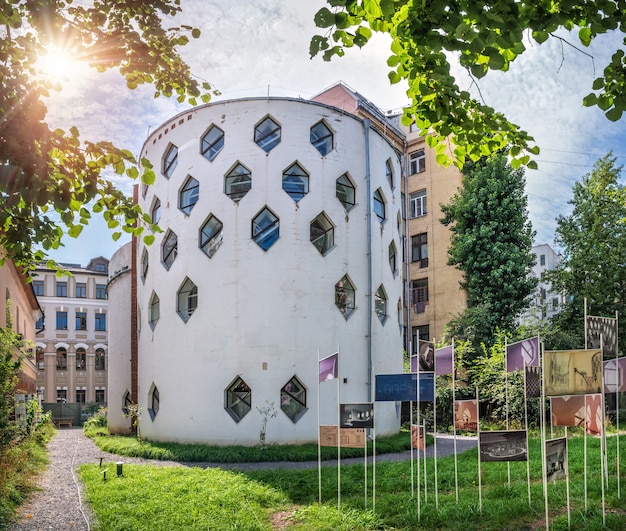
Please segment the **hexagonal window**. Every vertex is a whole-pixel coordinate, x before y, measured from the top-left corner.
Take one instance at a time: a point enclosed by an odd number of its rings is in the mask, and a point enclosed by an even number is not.
[[[282,187],[285,192],[297,203],[309,192],[309,176],[303,168],[297,163],[293,163],[288,169],[283,172]]]
[[[169,144],[165,152],[162,162],[162,172],[165,177],[169,179],[173,173],[177,165],[178,159],[178,149],[174,144]]]
[[[355,290],[354,286],[347,275],[344,276],[335,286],[335,304],[346,319],[348,318],[351,313],[355,310]]]
[[[201,143],[200,150],[202,155],[210,161],[213,161],[217,155],[222,149],[224,146],[224,132],[218,127],[214,125],[211,125],[205,134],[201,138]]]
[[[225,184],[224,193],[228,196],[235,202],[237,202],[246,195],[251,188],[251,171],[240,163],[237,163],[225,176]]]
[[[237,423],[238,422],[251,411],[251,389],[242,378],[238,377],[225,389],[225,409]]]
[[[263,250],[267,251],[277,240],[279,236],[279,219],[268,207],[264,207],[252,220],[252,238]]]
[[[351,210],[355,205],[355,186],[346,172],[336,180],[336,196],[347,211]]]
[[[183,186],[179,191],[179,204],[178,206],[181,211],[188,215],[198,201],[199,197],[199,182],[194,178],[189,175]]]
[[[214,254],[222,243],[223,239],[223,225],[221,221],[210,213],[210,215],[200,229],[199,240],[199,247],[210,259]]]
[[[379,318],[382,324],[384,323],[387,317],[387,295],[382,284],[375,293],[375,311]]]
[[[281,388],[281,409],[295,424],[307,410],[306,403],[306,389],[296,376],[294,376]]]
[[[255,126],[254,137],[254,142],[265,151],[269,152],[281,142],[281,129],[280,125],[268,116]]]
[[[150,389],[148,399],[149,406],[148,411],[150,417],[153,422],[160,409],[160,397],[158,389],[153,382]]]
[[[198,293],[197,286],[187,277],[177,292],[177,313],[186,323],[197,308],[198,300]]]
[[[149,266],[149,257],[147,249],[144,248],[142,253],[141,264],[141,279],[144,284],[146,279]]]
[[[397,251],[395,243],[392,241],[389,246],[388,251],[390,268],[394,276],[396,276],[398,272],[397,261]]]
[[[391,188],[393,189],[395,185],[394,182],[393,166],[392,165],[391,159],[388,159],[385,164],[385,168],[386,178]]]
[[[374,198],[374,204],[373,204],[376,215],[381,223],[385,222],[386,216],[386,205],[384,197],[381,190],[377,189],[374,193],[373,200]]]
[[[324,212],[322,212],[310,223],[310,240],[322,255],[328,254],[326,253],[334,247],[334,227],[332,223]]]
[[[160,220],[161,210],[161,203],[158,197],[155,197],[153,201],[152,207],[151,210],[151,220],[153,224],[157,224]]]
[[[327,155],[333,148],[333,133],[323,121],[320,121],[310,129],[310,142],[320,153],[323,156]]]
[[[154,330],[157,323],[160,317],[160,300],[158,295],[153,291],[149,303],[149,325],[152,330]]]
[[[163,241],[161,246],[162,256],[162,262],[165,268],[169,270],[171,266],[175,260],[177,255],[177,235],[169,229]]]

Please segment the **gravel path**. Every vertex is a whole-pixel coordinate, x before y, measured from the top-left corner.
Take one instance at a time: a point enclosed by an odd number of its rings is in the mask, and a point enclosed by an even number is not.
[[[194,466],[203,468],[214,467],[240,471],[287,468],[297,469],[316,468],[317,462],[242,463],[234,464],[192,463],[181,463],[169,461],[157,461],[119,456],[101,451],[89,438],[85,437],[81,428],[59,429],[48,445],[49,465],[40,481],[41,491],[35,494],[28,503],[19,508],[17,522],[11,525],[7,531],[89,531],[93,515],[84,502],[82,487],[75,474],[76,467],[85,463],[99,463],[101,458],[109,465],[116,462],[168,466]],[[443,457],[454,453],[454,440],[453,436],[438,434],[437,439],[437,457]],[[409,460],[411,456],[411,451],[401,453],[376,455],[377,462]],[[476,437],[457,437],[457,453],[476,446]],[[363,458],[342,459],[342,464],[363,464]],[[322,463],[326,466],[336,466],[336,460]],[[426,452],[427,456],[433,456],[433,447],[429,447]]]

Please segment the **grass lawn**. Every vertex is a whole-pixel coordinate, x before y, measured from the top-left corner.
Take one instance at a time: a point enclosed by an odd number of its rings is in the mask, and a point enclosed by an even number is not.
[[[426,485],[422,481],[418,498],[417,483],[411,493],[411,462],[381,463],[376,464],[375,497],[373,491],[373,469],[370,464],[367,473],[367,497],[363,465],[341,466],[341,505],[338,511],[337,467],[322,468],[322,505],[318,503],[318,470],[275,470],[238,472],[192,467],[175,468],[141,465],[124,465],[123,477],[115,477],[115,466],[110,463],[106,482],[98,465],[83,465],[79,475],[86,485],[86,494],[96,514],[95,530],[265,530],[280,529],[303,530],[436,529],[465,530],[512,530],[545,528],[545,509],[541,476],[540,440],[529,439],[531,487],[531,501],[529,507],[526,462],[510,463],[512,483],[508,485],[507,463],[482,463],[482,509],[479,496],[477,450],[471,450],[458,456],[459,502],[455,499],[454,457],[438,459],[438,488],[435,492],[433,459],[427,461]],[[587,511],[584,504],[583,455],[584,439],[571,436],[568,440],[570,488],[571,529],[626,529],[626,484],[622,485],[622,499],[618,499],[615,465],[616,437],[608,438],[609,483],[605,493],[605,511],[606,527],[603,527],[599,440],[587,438]],[[550,529],[567,529],[566,481],[548,484]],[[626,443],[620,437],[620,452],[625,455]]]

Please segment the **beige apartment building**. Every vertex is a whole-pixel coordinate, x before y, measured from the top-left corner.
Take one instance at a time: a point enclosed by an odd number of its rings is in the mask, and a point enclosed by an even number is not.
[[[0,327],[5,328],[10,324],[13,329],[21,338],[21,344],[14,349],[13,357],[21,362],[18,374],[18,381],[15,391],[16,395],[36,395],[36,382],[37,372],[35,364],[33,348],[35,337],[35,322],[40,318],[42,314],[31,284],[27,283],[27,278],[18,267],[14,265],[12,261],[7,259],[0,269],[0,293],[4,293],[5,310],[0,313]]]
[[[36,345],[37,389],[43,403],[71,404],[76,403],[84,405],[94,402],[105,406],[107,400],[107,332],[108,302],[107,298],[108,260],[102,257],[91,259],[86,268],[76,264],[61,264],[72,276],[57,276],[55,271],[42,266],[35,270],[32,286],[45,316],[37,322]]]
[[[443,167],[436,163],[435,152],[427,146],[424,138],[412,127],[403,126],[400,122],[401,113],[385,113],[357,92],[340,82],[318,94],[312,100],[335,106],[348,113],[371,119],[371,126],[385,135],[394,145],[402,161],[403,173],[397,184],[403,196],[404,213],[403,232],[404,236],[403,257],[405,265],[406,291],[405,301],[406,349],[412,344],[413,353],[417,351],[418,340],[440,340],[447,323],[461,313],[468,306],[466,293],[460,286],[462,275],[458,269],[447,264],[447,255],[451,234],[448,228],[438,221],[442,218],[441,205],[448,203],[462,184],[462,173],[454,166]]]
[[[406,259],[408,269],[409,297],[408,317],[414,354],[419,340],[440,340],[446,324],[461,313],[467,306],[467,294],[460,286],[463,274],[455,267],[447,264],[451,231],[439,221],[442,217],[441,204],[447,204],[462,185],[462,173],[454,166],[443,167],[436,163],[435,152],[426,145],[424,138],[410,128],[406,128],[406,189],[408,204],[406,220],[407,224],[408,252]]]

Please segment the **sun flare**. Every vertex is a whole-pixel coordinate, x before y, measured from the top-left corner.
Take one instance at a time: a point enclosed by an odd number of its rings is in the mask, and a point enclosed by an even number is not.
[[[74,57],[70,51],[52,45],[47,47],[45,54],[40,56],[37,62],[37,68],[40,73],[51,81],[61,83],[69,81],[76,76],[81,66],[78,60]]]

